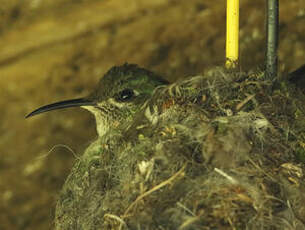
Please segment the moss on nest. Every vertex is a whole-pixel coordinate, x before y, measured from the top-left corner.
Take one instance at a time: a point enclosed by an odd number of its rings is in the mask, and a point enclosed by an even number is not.
[[[157,90],[133,121],[121,130],[112,130],[91,144],[76,163],[63,188],[57,204],[55,224],[57,229],[65,230],[70,229],[199,229],[304,229],[305,217],[304,150],[305,136],[304,132],[305,114],[303,94],[284,82],[272,91],[270,82],[263,80],[263,73],[229,73],[219,67],[208,72],[203,76],[196,76]]]

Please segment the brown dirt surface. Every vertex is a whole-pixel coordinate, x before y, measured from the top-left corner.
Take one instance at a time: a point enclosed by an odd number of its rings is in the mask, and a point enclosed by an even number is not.
[[[210,67],[224,63],[225,28],[225,1],[195,0],[182,1],[172,0],[156,0],[152,1],[138,0],[127,1],[121,0],[44,0],[2,0],[0,8],[0,104],[1,108],[0,119],[0,229],[54,229],[54,217],[55,201],[64,182],[75,160],[96,136],[94,120],[87,112],[80,109],[62,110],[25,120],[25,115],[39,106],[60,100],[80,97],[88,94],[103,74],[112,66],[128,62],[137,64],[160,74],[170,81],[203,72]],[[305,36],[304,32],[305,18],[305,2],[301,0],[280,0],[280,42],[279,53],[280,71],[283,75],[303,64],[305,59]],[[264,13],[265,0],[246,0],[241,2],[240,41],[241,66],[242,70],[255,69],[263,64],[265,35],[264,28]]]

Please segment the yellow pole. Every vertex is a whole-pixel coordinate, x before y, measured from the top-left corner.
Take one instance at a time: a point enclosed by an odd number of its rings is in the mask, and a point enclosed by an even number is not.
[[[239,0],[227,0],[227,18],[226,23],[227,21],[226,30],[227,28],[226,35],[226,68],[234,68],[236,67],[238,63],[239,49]]]

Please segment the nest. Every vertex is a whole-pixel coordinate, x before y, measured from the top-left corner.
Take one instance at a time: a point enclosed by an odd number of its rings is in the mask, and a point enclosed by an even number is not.
[[[123,125],[121,129],[111,130],[105,135],[93,142],[76,162],[62,190],[57,203],[55,225],[57,230],[80,229],[207,229],[305,229],[305,185],[304,181],[305,143],[305,118],[304,95],[284,81],[271,90],[271,83],[263,79],[263,72],[245,73],[227,72],[220,67],[207,72],[204,76],[196,76],[158,89],[130,124]]]

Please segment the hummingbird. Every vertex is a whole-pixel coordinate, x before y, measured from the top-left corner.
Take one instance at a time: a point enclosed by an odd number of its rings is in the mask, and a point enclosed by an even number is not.
[[[132,121],[134,115],[138,112],[148,99],[152,96],[154,89],[160,86],[169,84],[170,83],[158,75],[134,64],[126,64],[112,67],[100,80],[95,90],[86,97],[61,101],[46,105],[38,108],[27,115],[26,118],[46,112],[61,109],[73,107],[81,107],[91,112],[95,116],[97,132],[100,138],[107,133],[111,128],[115,128]]]

